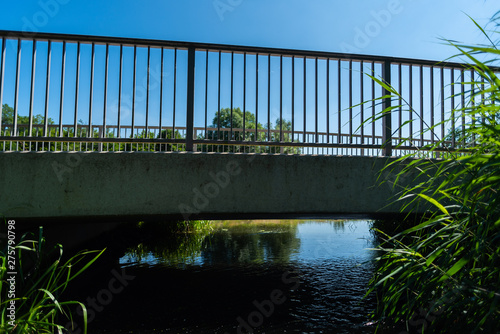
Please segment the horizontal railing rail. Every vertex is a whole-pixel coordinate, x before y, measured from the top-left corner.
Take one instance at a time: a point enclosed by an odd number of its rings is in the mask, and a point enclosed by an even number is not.
[[[66,150],[95,151],[112,150],[243,152],[257,152],[301,154],[401,155],[408,151],[424,150],[438,142],[443,146],[434,151],[460,150],[468,143],[457,143],[457,132],[472,121],[462,111],[469,102],[474,103],[474,92],[486,84],[471,68],[461,63],[301,50],[78,35],[0,31],[0,104],[2,108],[0,119],[0,150]],[[369,77],[378,77],[401,92],[400,98],[388,97],[389,92]],[[382,118],[376,118],[382,111],[390,109]]]
[[[74,150],[85,151],[123,151],[124,147],[118,144],[150,144],[156,145],[175,144],[180,145],[185,144],[185,137],[186,127],[178,127],[177,130],[183,135],[177,139],[167,138],[160,138],[158,135],[160,127],[151,125],[152,138],[132,138],[128,137],[118,138],[113,136],[105,137],[101,136],[103,127],[98,125],[93,127],[97,136],[92,137],[90,142],[87,136],[66,137],[23,136],[23,132],[27,132],[28,125],[18,125],[18,136],[4,136],[3,145],[11,145],[10,151],[37,150],[57,151],[57,144],[73,144]],[[200,148],[199,151],[214,152],[224,151],[237,152],[247,152],[248,148],[263,147],[279,147],[273,153],[282,152],[283,148],[293,148],[304,149],[295,153],[314,154],[344,154],[345,150],[358,150],[360,155],[379,155],[372,152],[380,152],[382,144],[382,136],[375,136],[372,144],[360,144],[361,135],[357,134],[350,136],[346,134],[340,134],[341,142],[334,142],[339,138],[339,134],[333,133],[329,134],[331,142],[327,143],[326,139],[327,134],[323,132],[318,133],[311,131],[307,131],[306,136],[319,136],[320,140],[318,143],[312,142],[306,145],[300,142],[260,141],[217,140],[212,138],[206,139],[194,139],[195,150],[197,145],[205,145],[204,149]],[[406,152],[420,150],[416,145],[402,145],[397,149]],[[194,138],[198,138],[204,136],[205,127],[194,127]],[[435,152],[447,152],[452,145],[452,141],[444,141],[446,147],[435,149]],[[163,151],[159,146],[149,147],[148,151]],[[99,146],[91,146],[81,147],[82,143],[88,143],[99,144]],[[49,130],[57,130],[59,125],[48,125]],[[233,133],[243,133],[243,128],[234,128]],[[257,129],[260,134],[267,134],[268,129]],[[3,124],[4,131],[8,131],[13,126]],[[112,132],[119,127],[111,125],[107,127]],[[41,132],[41,127],[34,126],[34,133]],[[231,129],[221,128],[221,133],[229,133]],[[65,124],[62,129],[72,128],[72,124]],[[423,145],[432,145],[432,140],[426,140]],[[208,128],[208,130],[216,134],[217,128]],[[132,126],[123,126],[122,129],[130,130]],[[270,130],[274,134],[280,134],[279,130]],[[283,131],[284,134],[290,135],[293,131]],[[404,138],[393,138],[397,140],[404,140]],[[138,126],[137,130],[146,128]],[[220,146],[226,146],[221,151]],[[454,152],[461,152],[455,148]],[[129,147],[131,151],[136,149]],[[162,128],[169,130],[173,128]],[[250,129],[246,129],[247,134]],[[103,144],[108,144],[105,148]],[[32,143],[36,146],[31,147]]]
[[[294,56],[325,59],[329,58],[334,59],[355,60],[372,61],[380,63],[388,62],[406,65],[419,65],[431,67],[437,65],[449,68],[463,68],[465,64],[457,62],[427,60],[414,58],[393,57],[373,55],[368,55],[321,51],[304,50],[280,48],[248,46],[193,42],[188,42],[163,40],[98,36],[88,35],[75,35],[71,34],[22,32],[16,31],[0,30],[0,38],[15,39],[30,41],[34,39],[38,41],[52,41],[80,43],[121,46],[137,46],[161,48],[176,48],[185,49],[194,48],[199,50],[220,51],[226,52],[264,54]]]

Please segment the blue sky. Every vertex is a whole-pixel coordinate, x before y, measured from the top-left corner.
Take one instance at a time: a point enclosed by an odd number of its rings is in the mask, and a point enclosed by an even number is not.
[[[453,54],[453,49],[440,45],[439,37],[472,42],[477,41],[480,35],[465,13],[484,25],[500,7],[497,0],[360,0],[348,1],[326,0],[147,0],[140,1],[124,0],[24,0],[20,1],[2,1],[0,16],[0,29],[11,30],[34,30],[48,32],[192,41],[342,52],[352,50],[359,53],[441,60]]]
[[[455,53],[454,49],[443,44],[439,37],[470,43],[484,43],[483,36],[466,14],[475,19],[481,26],[493,28],[488,22],[500,8],[497,0],[357,0],[353,1],[305,0],[147,0],[141,1],[117,0],[24,0],[3,2],[0,13],[0,30],[28,31],[201,42],[323,51],[344,52],[437,60],[443,60]],[[104,73],[105,45],[96,46],[95,78],[93,84],[93,96],[90,100],[90,45],[82,45],[79,84],[78,108],[75,108],[76,44],[68,45],[66,69],[63,122],[70,125],[75,121],[74,114],[87,123],[91,109],[93,124],[102,124],[104,105],[107,106],[107,124],[116,124],[119,116],[123,124],[131,124],[132,70],[132,49],[124,49],[124,73],[121,100],[121,116],[118,115],[118,46],[110,47],[109,85],[106,104],[104,100]],[[146,105],[149,106],[148,125],[158,125],[160,117],[164,125],[171,125],[175,114],[177,126],[185,123],[186,94],[185,89],[185,54],[179,53],[176,100],[174,109],[173,98],[173,51],[164,51],[165,70],[159,74],[159,49],[152,50],[151,57],[152,66],[150,98],[145,98],[147,48],[138,50],[138,64],[135,112],[135,124],[146,124]],[[279,58],[273,58],[269,70],[264,56],[259,63],[260,68],[259,119],[262,123],[275,120],[281,114],[276,93],[279,89]],[[49,116],[59,123],[61,44],[53,44],[50,86]],[[47,45],[42,42],[37,47],[34,99],[34,114],[43,113],[45,104],[45,65],[47,57]],[[25,40],[23,50],[18,115],[29,115],[31,45]],[[292,102],[300,114],[302,106],[301,94],[297,94],[294,103],[290,97],[291,58],[284,59],[283,118],[291,120]],[[217,107],[217,54],[210,54],[207,123],[210,124]],[[15,69],[15,41],[11,41],[10,51],[7,56],[3,102],[13,106]],[[223,54],[221,94],[221,108],[229,107],[230,78],[229,74],[230,54]],[[204,88],[196,88],[195,105],[195,126],[204,126]],[[326,131],[325,85],[319,85],[319,131]],[[308,74],[307,110],[314,110],[313,72],[314,64],[311,59],[307,62]],[[242,71],[236,71],[234,89],[234,107],[242,107]],[[204,84],[205,57],[201,53],[197,65],[197,84]],[[158,80],[161,76],[164,81],[163,102],[164,112],[160,116]],[[271,88],[273,96],[267,106],[266,73],[271,70]],[[247,78],[247,96],[255,95],[255,79],[250,74]],[[331,127],[336,128],[336,101],[331,98]],[[307,131],[314,131],[314,114],[308,112]],[[354,65],[354,87],[359,87],[359,65]],[[247,64],[249,73],[255,72],[255,58],[250,56]],[[235,68],[242,68],[242,56],[236,55],[234,61]],[[303,119],[296,117],[296,131],[304,129]],[[297,74],[299,82],[303,60],[297,60]],[[247,101],[247,110],[255,111],[256,107],[254,101]],[[320,73],[325,73],[325,61],[319,61]],[[344,90],[342,110],[348,108]],[[355,93],[354,104],[358,103],[359,89]],[[343,72],[349,64],[342,62]],[[430,102],[428,95],[425,101],[427,106]],[[364,90],[370,92],[366,82]],[[301,90],[298,83],[294,89]]]

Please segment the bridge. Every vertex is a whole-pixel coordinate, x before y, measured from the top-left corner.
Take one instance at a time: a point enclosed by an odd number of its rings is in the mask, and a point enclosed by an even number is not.
[[[396,190],[392,186],[393,175],[381,171],[387,163],[412,151],[434,159],[461,148],[464,143],[456,142],[456,133],[470,121],[461,111],[473,98],[475,86],[486,84],[472,69],[460,63],[337,53],[153,40],[6,31],[0,31],[0,104],[2,108],[0,119],[0,213],[7,217],[24,220],[100,220],[230,218],[351,216],[393,214],[399,212],[400,204],[390,204]],[[439,142],[440,147],[429,152],[429,146]],[[398,90],[401,94],[394,97],[389,86]],[[411,182],[414,177],[409,175],[403,182]],[[381,178],[389,182],[379,186]]]

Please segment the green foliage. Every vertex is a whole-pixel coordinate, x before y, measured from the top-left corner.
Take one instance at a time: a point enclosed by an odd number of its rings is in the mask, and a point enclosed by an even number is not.
[[[220,131],[208,130],[205,135],[199,135],[197,139],[201,140],[205,139],[219,141],[221,144],[197,144],[197,150],[205,152],[232,152],[300,154],[302,150],[298,147],[289,147],[269,145],[275,142],[285,143],[292,142],[291,132],[293,127],[290,121],[277,119],[274,124],[269,123],[264,125],[256,121],[256,116],[247,110],[244,114],[240,108],[234,108],[231,113],[231,108],[224,108],[215,114],[211,128],[216,128],[220,127]],[[85,142],[60,142],[47,140],[47,142],[6,141],[0,142],[0,151],[7,151],[11,150],[20,151],[140,151],[144,152],[169,151],[185,151],[186,147],[182,142],[185,138],[178,130],[166,129],[157,134],[143,130],[130,136],[135,143],[117,142],[113,143]],[[64,126],[61,131],[57,126],[49,126],[45,137],[82,138],[115,138],[115,129],[107,128],[105,134],[100,133],[96,126],[91,129],[80,119],[76,128]],[[2,126],[1,135],[12,136],[14,113],[14,109],[5,103],[2,107]],[[39,114],[33,116],[32,125],[32,137],[44,137],[44,116]],[[29,116],[18,116],[18,125],[17,136],[29,136]],[[238,141],[259,142],[261,145],[251,145],[229,144],[230,141]],[[48,118],[47,125],[54,125],[53,119]],[[141,142],[141,139],[152,139],[157,141]],[[164,143],[158,143],[160,139],[169,139]]]
[[[205,138],[211,140],[230,141],[228,140],[239,141],[266,142],[292,142],[291,134],[292,126],[290,121],[283,120],[281,127],[282,137],[280,139],[280,119],[276,120],[274,127],[269,123],[264,126],[256,120],[256,115],[248,111],[243,112],[240,108],[233,108],[232,113],[230,108],[222,108],[218,113],[217,111],[210,127],[215,129],[220,127],[221,131],[215,130],[208,130]],[[278,153],[297,154],[301,152],[300,148],[291,147],[269,146],[233,145],[200,145],[200,150],[205,152],[209,151],[214,152],[235,152],[258,153]],[[205,139],[202,134],[198,139]],[[230,130],[232,127],[232,137]],[[242,123],[245,119],[245,124]]]
[[[185,151],[185,145],[183,144],[159,144],[155,146],[155,150],[158,151]],[[178,130],[174,131],[170,129],[167,130],[162,130],[160,134],[159,134],[157,138],[170,139],[175,139],[179,140],[184,138]]]
[[[402,189],[399,199],[412,199],[412,204],[425,203],[435,209],[415,226],[391,237],[378,229],[379,234],[385,235],[385,240],[378,249],[380,255],[377,259],[378,270],[371,282],[370,292],[376,292],[379,302],[373,316],[386,325],[402,323],[409,332],[421,333],[427,331],[434,333],[495,333],[500,322],[500,128],[499,120],[500,108],[500,80],[487,63],[479,61],[476,57],[478,53],[498,55],[497,47],[455,45],[463,57],[469,60],[471,68],[481,77],[470,84],[474,85],[474,94],[465,96],[469,103],[453,113],[458,115],[463,113],[471,121],[456,133],[450,134],[459,142],[466,143],[459,146],[466,154],[460,154],[450,151],[442,160],[414,159],[414,154],[403,157],[394,163],[406,163],[406,167],[398,174],[398,178],[416,172],[424,180],[410,188]],[[444,146],[444,140],[428,148],[432,151]]]
[[[82,251],[67,260],[63,258],[62,246],[58,245],[49,253],[45,248],[45,240],[42,236],[42,228],[40,228],[38,239],[28,239],[28,235],[23,235],[15,246],[5,245],[0,253],[0,333],[61,333],[67,330],[62,326],[72,318],[71,307],[77,305],[82,306],[84,318],[84,330],[86,334],[86,309],[84,304],[76,301],[61,301],[61,296],[70,282],[84,271],[101,255],[103,251]],[[12,255],[16,257],[15,298],[9,297],[11,273]],[[9,317],[8,307],[15,302],[16,315],[15,323]]]
[[[14,114],[14,109],[7,104],[3,104],[2,107],[2,124],[13,124]]]
[[[2,125],[10,125],[14,123],[14,109],[7,104],[2,104]],[[44,115],[38,114],[33,116],[32,124],[37,125],[42,125],[44,121]],[[29,116],[23,116],[17,115],[17,124],[21,125],[25,125],[29,124]],[[52,118],[48,118],[48,124],[52,125],[54,122]]]
[[[141,235],[146,236],[145,240],[132,247],[127,250],[126,255],[135,259],[139,262],[143,259],[150,257],[152,255],[162,263],[171,265],[193,261],[200,253],[205,239],[213,229],[211,221],[202,220],[200,221],[185,221],[157,223],[148,223],[142,222],[138,223],[136,233]]]
[[[0,151],[6,150],[29,151],[148,151],[152,152],[157,151],[185,151],[185,145],[173,143],[162,144],[150,143],[100,143],[96,142],[92,143],[86,142],[56,142],[49,139],[48,142],[4,141],[0,143]],[[47,137],[80,138],[115,138],[114,128],[107,128],[104,136],[99,132],[99,128],[93,126],[90,132],[88,125],[83,122],[83,120],[79,120],[76,132],[74,128],[63,128],[61,133],[57,127],[52,126],[48,128]],[[184,138],[177,129],[174,133],[170,128],[157,135],[153,132],[144,130],[130,137],[134,139],[160,139],[162,138],[182,140]],[[1,135],[12,136],[14,109],[5,103],[2,108],[2,128]],[[43,136],[44,117],[38,114],[33,117],[33,128],[32,137],[38,137]],[[29,117],[25,116],[18,116],[18,136],[29,136],[28,126],[24,126],[29,124]],[[48,117],[47,125],[54,125],[54,120]]]

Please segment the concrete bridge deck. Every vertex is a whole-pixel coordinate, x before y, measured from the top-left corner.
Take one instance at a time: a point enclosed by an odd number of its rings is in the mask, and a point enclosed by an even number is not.
[[[0,189],[3,189],[0,202],[0,213],[11,219],[39,221],[122,221],[138,219],[262,218],[279,217],[295,218],[345,216],[375,216],[399,213],[401,203],[391,204],[395,192],[390,182],[377,186],[381,179],[393,180],[394,176],[384,172],[379,180],[379,173],[386,164],[396,158],[347,156],[313,156],[262,154],[172,152],[168,153],[149,153],[129,152],[125,153],[29,152],[1,152],[0,157]]]

